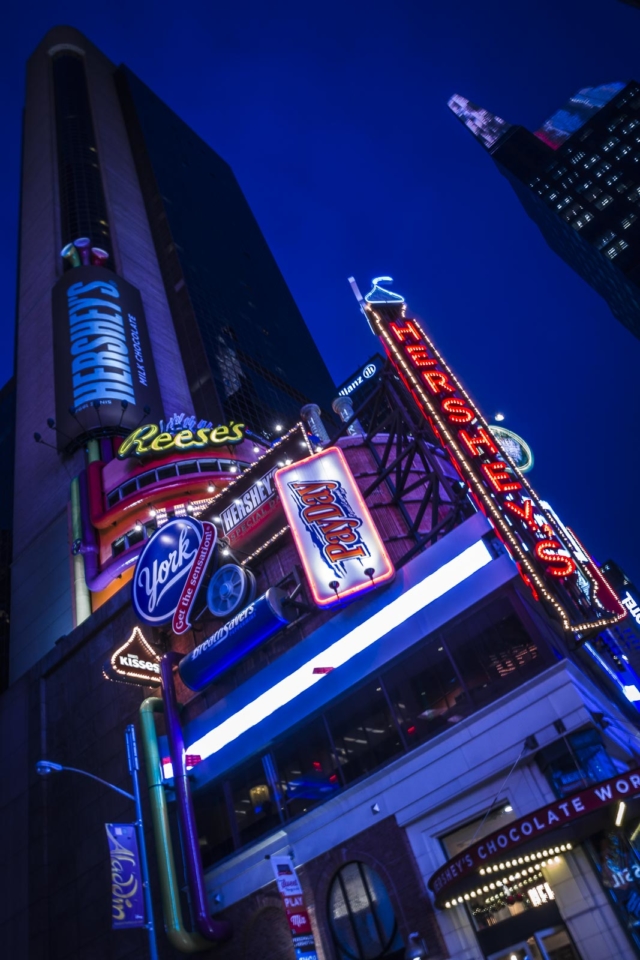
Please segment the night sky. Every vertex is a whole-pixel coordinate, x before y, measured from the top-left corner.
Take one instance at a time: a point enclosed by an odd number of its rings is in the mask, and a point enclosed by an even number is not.
[[[531,443],[537,463],[529,478],[600,562],[614,557],[640,586],[637,513],[640,343],[613,318],[606,304],[549,249],[487,154],[446,108],[447,98],[456,91],[508,120],[535,129],[581,86],[640,78],[640,12],[615,0],[483,0],[445,4],[403,0],[351,0],[308,5],[292,0],[169,3],[114,0],[101,4],[39,1],[8,5],[3,15],[4,41],[0,64],[3,105],[1,279],[4,298],[0,383],[12,373],[21,112],[26,58],[50,26],[67,22],[84,32],[116,63],[125,62],[231,164],[336,382],[340,382],[377,349],[346,281],[354,273],[364,293],[373,275],[390,274],[487,417],[501,409],[508,425]]]

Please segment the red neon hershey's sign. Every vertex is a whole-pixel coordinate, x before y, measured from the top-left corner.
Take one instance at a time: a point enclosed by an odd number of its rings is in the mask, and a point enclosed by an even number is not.
[[[479,411],[416,320],[405,318],[406,304],[377,304],[378,310],[365,303],[366,312],[402,380],[445,447],[479,507],[490,519],[536,599],[543,599],[552,607],[567,631],[578,632],[602,628],[623,619],[625,611],[617,597],[594,563],[582,560],[576,555],[524,476],[500,448]]]

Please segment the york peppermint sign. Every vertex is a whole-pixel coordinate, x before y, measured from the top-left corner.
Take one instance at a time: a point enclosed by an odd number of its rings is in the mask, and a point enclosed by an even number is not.
[[[190,628],[189,614],[216,543],[216,531],[212,524],[189,518],[175,518],[159,528],[147,543],[138,560],[133,580],[132,593],[133,606],[139,618],[150,625],[160,626],[171,622],[174,632],[183,633]]]
[[[316,604],[321,607],[332,607],[393,579],[395,570],[341,449],[333,447],[277,471],[274,479]]]
[[[106,426],[134,429],[145,416],[145,406],[158,415],[162,409],[144,311],[139,291],[125,280],[103,267],[82,266],[65,273],[54,287],[52,294],[57,436],[62,447],[88,431]]]

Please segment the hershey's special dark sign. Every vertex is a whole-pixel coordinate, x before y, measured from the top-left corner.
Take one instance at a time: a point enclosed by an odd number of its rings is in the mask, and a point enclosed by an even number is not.
[[[203,516],[219,519],[218,533],[238,555],[239,559],[245,559],[266,544],[267,540],[288,524],[275,486],[274,474],[281,467],[308,456],[311,450],[302,424],[298,424],[222,491],[214,500]]]
[[[67,271],[52,290],[56,408],[59,447],[95,428],[102,426],[120,426],[125,430],[135,428],[144,417],[144,407],[148,406],[156,417],[163,413],[140,292],[128,282],[103,267],[84,266]]]

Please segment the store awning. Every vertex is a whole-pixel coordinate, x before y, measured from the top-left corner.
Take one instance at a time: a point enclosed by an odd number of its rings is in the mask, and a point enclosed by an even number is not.
[[[513,879],[516,872],[526,879],[529,873],[534,874],[547,861],[571,848],[576,843],[607,825],[610,818],[607,811],[610,806],[622,802],[631,807],[628,814],[640,813],[640,768],[638,768],[555,801],[528,814],[472,844],[456,857],[448,861],[431,876],[427,884],[435,896],[436,906],[449,907],[481,893],[486,885],[493,888]]]

